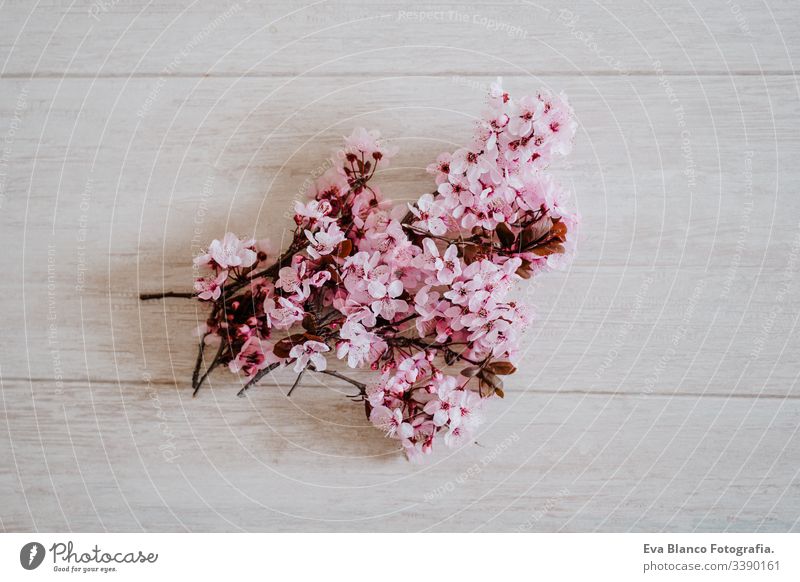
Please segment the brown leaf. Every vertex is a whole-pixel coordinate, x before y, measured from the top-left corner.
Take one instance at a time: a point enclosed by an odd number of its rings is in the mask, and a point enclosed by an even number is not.
[[[505,361],[495,361],[490,363],[486,366],[486,370],[494,374],[499,375],[508,375],[512,374],[516,372],[516,367],[512,363]]]
[[[529,279],[532,274],[531,268],[531,263],[526,260],[522,260],[522,263],[515,273],[523,279]]]
[[[316,339],[318,342],[320,338],[316,336],[312,336],[306,333],[293,334],[278,341],[273,348],[273,353],[280,358],[288,358],[291,350],[295,345],[302,344],[309,339]]]
[[[279,358],[288,358],[291,350],[293,346],[292,344],[286,344],[279,342],[274,345],[273,350],[273,354]]]
[[[494,388],[502,386],[502,381],[497,375],[485,369],[478,375],[481,379]]]
[[[353,243],[348,239],[344,239],[337,247],[335,251],[336,256],[340,258],[344,258],[350,255],[353,249]]]
[[[480,380],[479,383],[479,391],[482,397],[488,397],[495,393],[498,389],[502,389],[503,383],[500,378],[492,373],[483,369],[479,375]]]
[[[463,376],[470,378],[476,376],[481,370],[479,366],[470,366],[461,370],[460,373]]]
[[[332,281],[338,285],[342,283],[342,280],[336,268],[332,265],[330,265],[327,270],[331,275],[331,281]]]
[[[520,249],[525,250],[532,245],[543,239],[547,236],[551,229],[551,224],[546,220],[540,220],[527,226],[520,234]]]
[[[495,392],[496,388],[486,382],[482,378],[479,382],[479,395],[484,398],[491,396]]]
[[[553,240],[553,241],[537,246],[532,249],[533,253],[539,256],[547,256],[553,254],[563,254],[565,250],[564,246],[559,242]]]
[[[504,391],[500,388],[495,388],[494,393],[496,395],[501,398],[504,398]]]
[[[550,230],[550,236],[560,242],[566,242],[567,228],[563,221],[559,221],[555,222]]]
[[[308,332],[312,333],[316,333],[317,325],[317,321],[315,316],[311,313],[307,313],[304,317],[302,321],[302,327]]]
[[[513,244],[516,237],[510,228],[506,223],[499,223],[496,228],[496,232],[500,241],[503,246],[507,248]]]
[[[463,257],[466,264],[470,264],[474,262],[478,259],[480,253],[480,249],[478,245],[472,244],[466,244],[463,248]]]
[[[318,260],[320,268],[327,268],[335,264],[335,248],[333,253],[321,256]]]

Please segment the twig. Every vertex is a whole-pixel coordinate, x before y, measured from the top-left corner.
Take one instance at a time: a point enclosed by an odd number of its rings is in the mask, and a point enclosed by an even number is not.
[[[287,394],[287,397],[291,397],[292,394],[299,384],[301,379],[303,376],[305,372],[306,368],[303,368],[298,374],[294,383]]]
[[[359,389],[361,395],[366,395],[366,384],[355,380],[346,376],[335,371],[329,370],[318,370],[313,366],[308,366],[312,371],[336,377],[351,384]]]
[[[243,397],[248,389],[255,384],[262,378],[274,369],[278,368],[281,364],[276,362],[259,371],[251,380],[247,382],[243,388],[237,393],[237,396]]]
[[[274,264],[250,276],[246,280],[228,286],[223,291],[228,292],[221,298],[223,302],[230,297],[229,293],[233,293],[246,285],[253,280],[264,277],[270,277],[274,278],[278,273],[286,261],[290,259],[296,254],[306,248],[307,243],[293,241],[289,248],[277,260]]]
[[[249,276],[243,280],[229,285],[224,289],[226,293],[217,301],[217,305],[222,304],[228,299],[231,298],[231,294],[237,291],[248,284],[252,280],[266,276],[271,277],[275,277],[284,263],[298,252],[304,249],[308,245],[293,242],[289,249],[282,255],[278,259],[274,264],[259,272]],[[140,294],[140,300],[144,301],[149,300],[169,298],[195,298],[197,294],[189,292],[166,291],[159,293],[146,293]]]
[[[419,316],[418,312],[413,314],[394,322],[387,322],[378,326],[378,328],[389,327],[396,327],[401,325]]]
[[[431,349],[443,349],[449,351],[457,358],[463,361],[465,361],[473,365],[480,365],[481,363],[468,358],[460,353],[450,349],[450,345],[459,345],[458,343],[454,344],[448,344],[426,343],[421,339],[410,339],[410,344],[424,350]]]
[[[199,380],[194,387],[193,396],[196,396],[200,388],[206,379],[209,375],[216,367],[219,363],[221,355],[226,344],[221,340],[220,342],[220,346],[212,362],[204,374]],[[203,350],[201,350],[200,356],[202,359]]]
[[[206,332],[202,337],[199,343],[199,347],[195,365],[192,376],[192,383],[193,389],[197,384],[203,359],[204,351],[206,345],[205,341],[210,332]]]
[[[144,301],[149,300],[169,298],[194,298],[196,294],[189,292],[182,292],[166,291],[168,292],[154,293],[146,293],[140,294],[140,300]]]

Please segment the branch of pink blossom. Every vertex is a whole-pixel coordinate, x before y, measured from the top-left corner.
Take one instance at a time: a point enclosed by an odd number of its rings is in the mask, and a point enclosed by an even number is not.
[[[212,304],[210,318],[199,328],[200,347],[192,382],[195,394],[214,369],[223,365],[246,378],[240,396],[272,370],[290,365],[298,375],[289,393],[295,391],[306,369],[335,377],[358,387],[370,421],[400,443],[411,459],[429,453],[437,435],[450,447],[466,441],[480,422],[480,411],[488,398],[503,395],[502,377],[516,372],[520,336],[533,317],[529,308],[511,296],[515,281],[565,266],[574,252],[578,216],[569,206],[567,192],[544,170],[551,161],[569,153],[577,125],[565,97],[542,93],[515,101],[498,84],[492,86],[487,107],[471,143],[451,153],[442,153],[429,168],[437,187],[408,206],[392,206],[373,181],[379,166],[385,167],[395,152],[376,133],[357,128],[333,158],[332,167],[313,183],[308,202],[295,202],[295,229],[290,247],[270,263],[274,254],[268,242],[225,234],[194,261],[209,273],[195,282],[194,293],[144,294],[141,299],[192,296]],[[326,367],[333,355],[352,369],[368,367],[378,374],[367,385]],[[216,355],[201,375],[206,346],[216,347]]]

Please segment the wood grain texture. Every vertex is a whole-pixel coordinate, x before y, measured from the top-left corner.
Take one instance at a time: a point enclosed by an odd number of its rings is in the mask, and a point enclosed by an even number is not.
[[[390,3],[361,1],[341,3],[117,3],[7,2],[0,9],[0,212],[2,252],[0,366],[4,429],[0,438],[0,527],[6,530],[456,531],[795,530],[800,518],[798,483],[800,399],[797,326],[800,255],[800,98],[793,59],[800,56],[800,25],[791,2],[651,4],[645,3]],[[293,376],[278,372],[245,399],[234,398],[239,380],[223,373],[195,400],[187,387],[194,355],[192,332],[205,313],[187,300],[139,303],[138,292],[190,287],[192,257],[206,241],[229,230],[269,237],[279,245],[289,223],[288,209],[343,134],[356,125],[378,128],[402,150],[379,184],[395,200],[410,200],[431,187],[424,168],[438,152],[466,141],[487,85],[498,73],[515,94],[544,87],[567,92],[581,122],[573,156],[552,170],[572,191],[584,222],[579,258],[569,271],[544,277],[519,293],[537,306],[538,323],[525,338],[526,360],[509,384],[505,401],[493,403],[475,446],[439,455],[426,466],[409,465],[364,419],[363,410],[346,400],[347,387],[323,378],[307,378],[290,400],[284,396]]]
[[[142,1],[88,1],[43,0],[34,6],[22,1],[8,1],[0,41],[0,58],[8,61],[7,72],[16,75],[128,75],[133,74],[194,76],[203,75],[279,75],[428,74],[607,74],[652,72],[654,60],[660,60],[666,70],[685,74],[791,72],[799,53],[800,29],[793,0],[721,4],[713,0],[674,3],[577,0],[565,3],[522,1],[489,2],[451,1],[445,2],[365,0],[346,2],[280,0],[272,2],[193,0],[153,3]]]
[[[539,394],[518,390],[494,406],[474,445],[424,466],[409,466],[391,441],[377,438],[360,409],[342,398],[343,386],[311,378],[288,399],[282,394],[291,375],[279,374],[245,400],[235,398],[224,382],[193,401],[188,392],[144,383],[71,383],[60,393],[37,384],[34,399],[5,401],[14,438],[10,448],[20,474],[8,477],[7,497],[19,510],[3,514],[6,529],[175,530],[471,531],[712,530],[785,530],[793,527],[797,495],[795,433],[800,410],[797,400]],[[5,384],[4,392],[31,394],[29,383]]]

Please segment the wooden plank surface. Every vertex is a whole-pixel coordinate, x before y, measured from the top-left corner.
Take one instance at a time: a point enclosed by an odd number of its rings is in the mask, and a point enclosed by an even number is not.
[[[9,530],[366,530],[385,531],[790,530],[798,528],[798,317],[800,100],[793,61],[798,55],[800,27],[792,2],[652,6],[647,3],[386,3],[360,1],[343,3],[119,3],[6,2],[0,9],[0,137],[0,212],[2,245],[0,372],[4,426],[0,443],[0,527]],[[355,125],[379,128],[402,152],[379,180],[394,200],[410,200],[431,187],[424,168],[437,153],[466,141],[487,85],[499,73],[516,94],[545,87],[568,93],[581,123],[574,154],[552,171],[569,186],[585,222],[579,255],[571,270],[542,278],[519,293],[537,306],[538,323],[525,338],[526,359],[501,402],[494,403],[475,445],[418,466],[406,463],[343,396],[347,388],[310,378],[290,400],[283,396],[292,375],[279,372],[245,400],[234,398],[239,380],[223,373],[200,398],[192,399],[186,387],[194,355],[191,331],[205,316],[192,302],[138,303],[139,291],[190,287],[192,256],[204,242],[230,229],[280,240],[288,224],[287,210],[339,139]]]
[[[559,3],[522,0],[504,2],[363,0],[347,2],[278,0],[274,2],[191,0],[154,3],[137,0],[88,1],[45,0],[35,3],[13,0],[6,2],[0,58],[8,61],[7,72],[17,75],[131,75],[249,75],[384,74],[411,73],[520,74],[649,73],[658,59],[667,71],[687,73],[726,73],[791,72],[800,53],[796,3],[791,0],[729,3],[684,0],[672,3],[577,0]]]
[[[475,445],[453,454],[441,454],[425,466],[408,465],[390,441],[376,437],[360,409],[342,398],[343,387],[312,378],[289,399],[284,396],[288,375],[279,375],[246,400],[236,399],[224,382],[197,400],[168,386],[139,383],[70,383],[61,393],[37,385],[32,402],[29,383],[4,383],[4,393],[29,395],[6,404],[13,440],[9,448],[20,474],[5,477],[16,511],[3,510],[6,529],[159,530],[471,531],[714,530],[786,530],[794,527],[797,494],[795,437],[800,410],[797,400],[765,399],[540,394],[517,389],[503,403],[494,403]]]

